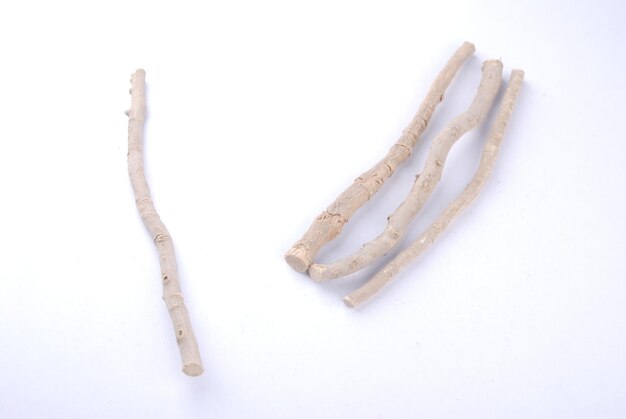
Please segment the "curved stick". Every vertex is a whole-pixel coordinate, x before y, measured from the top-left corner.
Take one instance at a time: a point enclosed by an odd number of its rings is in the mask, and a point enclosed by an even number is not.
[[[369,281],[354,292],[344,298],[344,302],[351,307],[355,307],[371,297],[389,282],[397,274],[404,269],[436,240],[445,229],[476,197],[486,182],[493,169],[500,145],[514,107],[517,96],[524,78],[524,72],[520,70],[512,70],[509,85],[506,91],[497,116],[491,128],[489,136],[484,146],[480,164],[473,178],[464,190],[440,215],[434,222],[419,238],[403,251]]]
[[[462,135],[475,127],[484,120],[492,104],[501,83],[502,63],[498,60],[489,60],[483,64],[481,81],[474,99],[467,111],[453,119],[434,141],[429,152],[423,171],[416,179],[412,188],[407,197],[392,215],[388,219],[388,224],[384,230],[378,237],[367,243],[359,250],[346,258],[330,264],[314,264],[310,266],[309,273],[312,278],[318,281],[329,280],[355,272],[369,265],[389,252],[401,239],[404,235],[408,226],[426,202],[440,179],[447,156],[452,146]]]
[[[131,77],[131,107],[127,114],[129,118],[128,133],[128,170],[137,206],[146,227],[153,239],[158,251],[163,283],[163,297],[172,321],[182,361],[183,371],[186,375],[195,376],[199,375],[204,371],[196,339],[192,329],[189,317],[180,288],[173,243],[168,231],[158,215],[153,204],[144,172],[143,152],[142,148],[144,127],[146,111],[145,96],[145,73],[144,69],[139,69]]]
[[[358,209],[368,201],[382,186],[387,179],[392,176],[397,167],[409,157],[419,138],[425,129],[436,107],[443,99],[445,91],[465,60],[475,52],[475,46],[466,41],[452,56],[432,84],[428,93],[412,121],[389,151],[387,155],[372,168],[357,178],[351,186],[338,196],[334,202],[321,214],[317,217],[304,235],[285,255],[285,259],[290,266],[299,272],[305,272],[309,267],[318,251],[327,243],[335,238],[342,230],[344,225]]]

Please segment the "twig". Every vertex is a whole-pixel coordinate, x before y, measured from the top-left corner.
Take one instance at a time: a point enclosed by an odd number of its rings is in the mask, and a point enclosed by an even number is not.
[[[373,196],[392,175],[398,166],[408,158],[428,123],[437,106],[443,99],[445,91],[465,60],[475,52],[475,46],[466,41],[452,56],[432,84],[428,93],[412,121],[389,151],[385,158],[355,180],[353,184],[337,197],[335,201],[321,214],[317,217],[304,235],[285,255],[286,262],[297,271],[304,272],[308,269],[317,253],[324,245],[338,236],[353,214]]]
[[[355,272],[369,265],[389,252],[403,237],[410,223],[426,202],[440,179],[447,156],[454,143],[465,133],[480,124],[487,114],[498,91],[501,81],[502,63],[498,60],[489,60],[483,64],[481,81],[474,99],[467,111],[453,119],[434,141],[429,152],[423,171],[416,179],[412,188],[407,197],[392,215],[388,219],[388,224],[384,230],[378,237],[367,243],[359,250],[346,258],[330,264],[314,264],[310,266],[309,273],[312,278],[319,281],[332,279]]]
[[[426,249],[430,246],[445,229],[476,197],[488,179],[493,169],[500,145],[514,107],[516,99],[524,78],[524,72],[520,70],[512,70],[509,85],[500,106],[498,114],[492,126],[487,140],[484,146],[480,164],[473,178],[464,190],[440,215],[434,222],[419,238],[403,251],[369,281],[354,292],[344,298],[344,302],[351,307],[357,306],[374,295],[397,274],[404,269]]]
[[[183,373],[192,376],[198,376],[204,371],[196,339],[192,329],[187,309],[181,292],[173,243],[168,231],[158,215],[153,204],[144,172],[144,168],[142,144],[146,112],[145,95],[145,73],[144,69],[139,69],[131,77],[131,107],[127,114],[129,118],[128,133],[128,170],[137,206],[144,224],[151,235],[158,250],[163,288],[163,297],[172,321],[182,361]]]

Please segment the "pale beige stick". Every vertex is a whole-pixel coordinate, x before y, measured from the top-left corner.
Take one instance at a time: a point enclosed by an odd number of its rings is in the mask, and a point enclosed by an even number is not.
[[[445,229],[464,209],[468,207],[478,194],[491,174],[499,149],[503,137],[516,101],[517,96],[524,78],[524,72],[520,70],[512,70],[509,85],[506,91],[497,116],[492,126],[487,140],[484,146],[480,164],[473,178],[461,194],[447,207],[427,230],[414,242],[397,256],[384,268],[365,284],[351,294],[344,298],[344,302],[351,307],[355,307],[371,297],[378,292],[397,274],[404,269],[436,240]]]
[[[379,190],[400,164],[407,160],[427,125],[438,104],[443,100],[445,91],[465,60],[475,52],[475,46],[466,41],[452,56],[432,84],[416,115],[386,156],[368,171],[360,175],[350,187],[340,194],[332,204],[321,214],[317,217],[304,235],[285,255],[286,262],[297,271],[304,272],[308,269],[318,251],[327,243],[335,238],[342,231],[343,227],[357,210],[362,206]]]
[[[411,190],[407,197],[392,215],[388,219],[388,223],[385,229],[378,237],[363,245],[361,249],[349,256],[331,264],[314,264],[310,266],[309,273],[312,278],[318,281],[329,280],[355,272],[369,265],[389,252],[403,237],[410,223],[426,202],[440,179],[448,153],[453,145],[462,135],[475,127],[483,121],[492,105],[501,83],[502,63],[498,60],[489,60],[483,64],[481,81],[474,99],[467,111],[453,119],[434,141],[429,152],[422,173],[417,177]]]
[[[146,113],[145,92],[145,73],[144,69],[139,69],[131,77],[131,107],[127,114],[129,118],[128,133],[128,170],[138,209],[145,225],[153,239],[158,251],[161,270],[162,274],[163,298],[171,317],[182,361],[183,373],[192,376],[198,376],[204,371],[196,339],[192,329],[188,313],[181,292],[173,243],[168,231],[158,215],[153,204],[144,172],[143,152],[142,148],[144,127]]]

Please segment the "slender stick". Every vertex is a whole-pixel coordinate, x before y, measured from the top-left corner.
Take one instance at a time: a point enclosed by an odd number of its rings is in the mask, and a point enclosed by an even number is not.
[[[523,70],[512,70],[509,85],[500,106],[498,114],[492,126],[487,140],[484,146],[480,164],[473,178],[464,190],[440,215],[434,222],[421,236],[380,271],[370,280],[354,292],[344,298],[344,302],[351,307],[357,306],[378,292],[397,274],[405,268],[434,242],[445,229],[464,209],[470,205],[485,184],[491,173],[495,163],[501,142],[512,113],[518,93],[523,82],[524,74]]]
[[[448,153],[453,145],[462,135],[475,127],[484,120],[492,104],[501,83],[502,63],[498,60],[489,60],[484,63],[482,71],[482,78],[475,97],[467,111],[453,119],[434,141],[429,152],[423,171],[416,179],[412,188],[407,197],[392,215],[388,219],[388,224],[382,233],[350,256],[330,264],[314,264],[309,267],[309,274],[315,280],[320,281],[332,279],[355,272],[369,265],[389,252],[403,237],[409,225],[428,199],[440,179]]]
[[[428,93],[415,116],[396,143],[391,148],[386,156],[369,170],[357,178],[352,185],[339,195],[333,203],[321,214],[317,217],[304,235],[285,255],[286,262],[297,271],[304,272],[308,269],[319,250],[327,243],[339,235],[344,226],[358,209],[362,206],[379,190],[400,164],[407,160],[429,122],[438,104],[442,101],[447,88],[465,60],[475,52],[475,46],[466,41],[452,56],[432,84]]]
[[[146,113],[145,92],[145,73],[144,69],[139,69],[131,77],[131,107],[127,114],[129,118],[128,133],[128,170],[137,206],[144,224],[151,235],[158,250],[163,288],[163,297],[172,321],[182,361],[183,373],[192,376],[198,376],[204,371],[197,343],[181,291],[180,286],[173,243],[168,231],[156,211],[151,198],[148,184],[145,177],[142,145]]]

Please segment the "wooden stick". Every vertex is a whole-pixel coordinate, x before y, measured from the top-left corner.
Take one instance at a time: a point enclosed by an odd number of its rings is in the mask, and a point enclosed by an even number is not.
[[[182,361],[182,368],[184,373],[191,376],[198,376],[204,371],[197,343],[181,291],[180,286],[173,243],[169,233],[156,211],[151,198],[148,184],[145,177],[142,144],[146,113],[145,92],[145,73],[144,69],[139,69],[131,77],[131,107],[127,114],[129,118],[128,133],[128,170],[137,206],[144,224],[151,235],[158,250],[163,288],[163,297],[172,321]]]
[[[382,233],[353,254],[343,259],[330,264],[314,264],[310,266],[309,273],[312,278],[318,281],[329,280],[355,272],[371,264],[389,252],[403,237],[409,225],[428,199],[440,179],[448,153],[453,145],[462,135],[475,127],[484,120],[492,104],[501,83],[502,63],[498,60],[485,61],[482,70],[482,78],[475,97],[467,111],[453,119],[434,141],[429,152],[423,171],[416,179],[412,189],[407,197],[397,209],[388,219],[388,224]]]
[[[285,255],[285,261],[297,271],[304,272],[308,269],[317,253],[324,245],[338,236],[353,214],[373,196],[392,175],[400,164],[407,160],[429,122],[438,104],[442,101],[447,88],[465,60],[475,52],[475,46],[466,41],[452,56],[432,84],[427,95],[414,118],[384,158],[368,171],[359,176],[350,187],[340,194],[332,204],[321,214],[317,217],[304,235]]]
[[[509,84],[499,109],[496,119],[492,125],[488,138],[484,146],[480,164],[473,178],[464,190],[440,215],[434,222],[419,238],[403,251],[369,281],[354,292],[344,298],[344,302],[350,307],[354,307],[364,302],[378,292],[397,274],[404,269],[433,243],[446,228],[476,197],[490,176],[496,160],[500,145],[514,107],[518,93],[523,82],[524,74],[523,70],[512,70]]]

